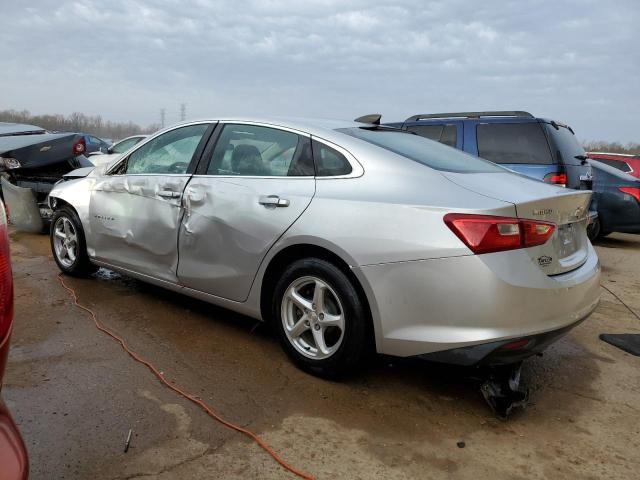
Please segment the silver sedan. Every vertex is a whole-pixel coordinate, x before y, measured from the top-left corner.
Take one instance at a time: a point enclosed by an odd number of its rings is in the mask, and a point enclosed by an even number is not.
[[[76,170],[50,192],[49,203],[54,212],[50,238],[55,261],[65,274],[89,275],[102,266],[271,323],[279,334],[283,348],[299,366],[317,375],[335,376],[355,369],[371,350],[397,356],[414,356],[462,364],[509,364],[540,351],[593,312],[599,300],[599,260],[585,233],[590,192],[569,190],[531,180],[490,163],[410,133],[369,123],[234,118],[193,122],[170,127],[140,142],[113,165]]]

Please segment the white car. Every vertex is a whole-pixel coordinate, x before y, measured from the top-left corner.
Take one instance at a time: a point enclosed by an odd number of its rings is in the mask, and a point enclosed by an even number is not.
[[[106,153],[100,151],[89,153],[89,160],[96,166],[106,165],[112,162],[141,141],[147,137],[147,135],[133,135],[118,142],[109,147]]]

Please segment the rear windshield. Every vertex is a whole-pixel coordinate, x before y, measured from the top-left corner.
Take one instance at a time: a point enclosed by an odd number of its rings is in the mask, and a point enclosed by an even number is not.
[[[560,163],[569,164],[580,164],[580,160],[575,158],[577,156],[587,156],[584,150],[573,133],[566,127],[558,125],[557,129],[552,125],[546,124],[547,131],[554,147],[556,157]]]
[[[479,124],[476,129],[478,150],[479,156],[496,163],[503,164],[552,164],[553,160],[549,146],[541,125],[535,121],[528,123],[495,123]]]
[[[632,172],[632,168],[625,162],[620,160],[616,160],[599,158],[592,159],[615,168],[626,173]]]
[[[464,173],[481,173],[504,172],[502,168],[482,159],[467,154],[455,149],[411,133],[389,130],[354,127],[350,128],[338,129],[338,131],[357,138],[437,170]]]

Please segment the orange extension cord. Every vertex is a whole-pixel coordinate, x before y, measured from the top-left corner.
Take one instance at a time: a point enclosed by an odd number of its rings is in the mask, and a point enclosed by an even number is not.
[[[196,396],[185,391],[172,384],[164,378],[163,374],[148,361],[143,358],[129,348],[125,340],[108,329],[99,322],[95,313],[90,309],[79,303],[77,295],[73,288],[66,285],[61,274],[59,274],[58,278],[62,286],[72,295],[75,306],[89,313],[95,324],[97,329],[108,335],[118,342],[121,346],[133,359],[147,367],[158,379],[163,384],[168,388],[199,406],[210,416],[228,428],[241,433],[249,437],[254,441],[285,469],[305,480],[315,480],[312,476],[296,469],[287,463],[257,435],[251,431],[234,424],[226,420],[213,411],[207,404]]]

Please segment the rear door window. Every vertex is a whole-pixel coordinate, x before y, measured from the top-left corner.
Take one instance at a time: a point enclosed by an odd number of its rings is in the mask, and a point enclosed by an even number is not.
[[[309,140],[294,133],[280,129],[262,126],[243,124],[226,124],[215,146],[207,171],[208,175],[267,177],[298,176],[314,176],[313,163],[309,146]]]
[[[498,164],[554,164],[548,142],[540,124],[536,122],[529,123],[495,123],[479,124],[476,129],[478,150],[479,156]]]
[[[452,147],[456,147],[457,133],[456,125],[450,124],[446,125],[415,125],[407,127],[407,130],[415,133],[421,136],[444,144]]]

